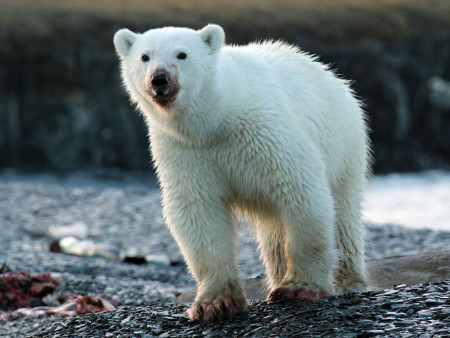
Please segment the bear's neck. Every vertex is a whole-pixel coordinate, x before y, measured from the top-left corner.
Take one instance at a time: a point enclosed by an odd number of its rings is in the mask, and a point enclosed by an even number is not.
[[[191,99],[192,104],[188,106],[176,106],[171,112],[170,108],[166,111],[149,103],[145,106],[140,106],[140,110],[143,111],[147,125],[150,134],[158,133],[162,133],[178,142],[195,146],[207,146],[222,141],[226,125],[224,103],[217,91],[216,83],[205,84],[200,96],[196,99]]]

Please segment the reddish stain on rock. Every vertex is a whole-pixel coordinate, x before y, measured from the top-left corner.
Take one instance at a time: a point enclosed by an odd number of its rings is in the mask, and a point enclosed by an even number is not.
[[[42,298],[51,293],[52,293],[61,282],[61,280],[57,278],[53,278],[49,273],[41,273],[32,275],[24,271],[20,271],[16,272],[8,272],[4,274],[0,274],[0,310],[14,310],[21,307],[26,307],[43,305]]]

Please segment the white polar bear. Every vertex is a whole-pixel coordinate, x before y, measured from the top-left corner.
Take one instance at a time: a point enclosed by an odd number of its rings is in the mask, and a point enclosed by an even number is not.
[[[363,229],[360,218],[360,203],[369,161],[368,140],[363,112],[346,81],[337,77],[324,65],[295,47],[279,42],[252,43],[246,46],[224,46],[224,31],[219,25],[209,25],[199,31],[183,28],[166,27],[137,34],[123,28],[114,35],[114,44],[121,60],[123,81],[132,100],[144,115],[149,131],[151,148],[163,194],[163,210],[166,221],[181,250],[198,285],[197,296],[189,311],[190,318],[202,321],[220,320],[247,309],[246,299],[238,275],[234,249],[236,215],[248,216],[256,231],[270,289],[268,301],[284,300],[305,301],[320,299],[339,290],[368,290],[365,260]]]

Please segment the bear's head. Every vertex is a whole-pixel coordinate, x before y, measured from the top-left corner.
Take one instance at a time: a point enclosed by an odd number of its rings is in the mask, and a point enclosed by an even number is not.
[[[125,86],[132,100],[143,110],[148,107],[153,111],[172,112],[166,116],[173,114],[178,115],[184,108],[196,102],[206,87],[214,69],[215,59],[224,42],[224,30],[218,25],[208,25],[202,29],[198,31],[187,28],[168,27],[150,30],[142,34],[135,33],[127,29],[121,29],[114,35],[114,44],[122,63],[122,75]]]

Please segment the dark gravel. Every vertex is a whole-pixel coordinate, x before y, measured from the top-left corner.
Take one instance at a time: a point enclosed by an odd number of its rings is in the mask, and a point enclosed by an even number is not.
[[[332,297],[321,302],[296,304],[290,303],[269,303],[257,301],[251,303],[248,313],[239,315],[223,322],[203,324],[187,319],[182,313],[187,309],[187,305],[160,305],[137,307],[126,307],[116,311],[91,314],[58,322],[34,335],[38,337],[76,337],[85,335],[91,337],[111,337],[119,335],[125,337],[185,337],[189,336],[228,337],[239,337],[243,336],[260,337],[276,336],[285,337],[292,336],[319,337],[323,336],[334,337],[369,337],[373,336],[410,337],[441,337],[448,336],[450,325],[450,310],[449,306],[450,282],[411,286],[401,285],[391,290],[339,297]]]
[[[185,335],[228,336],[285,336],[289,335],[363,337],[379,335],[412,337],[421,336],[444,336],[449,327],[449,312],[450,282],[429,284],[411,287],[400,286],[395,289],[350,296],[333,297],[323,302],[308,304],[268,304],[264,302],[252,302],[249,313],[218,324],[200,324],[190,321],[182,315],[188,305],[173,305],[177,295],[195,288],[195,284],[188,272],[177,247],[165,226],[162,218],[159,192],[152,177],[136,174],[116,173],[113,180],[100,173],[78,174],[63,178],[50,175],[27,176],[4,172],[0,176],[0,265],[5,263],[13,270],[21,269],[31,273],[51,272],[65,281],[67,290],[84,295],[100,295],[117,303],[119,310],[66,319],[60,317],[24,318],[0,323],[0,337],[41,336],[61,337],[74,336],[181,336]],[[136,265],[94,257],[79,257],[49,252],[50,239],[42,234],[50,226],[71,224],[82,221],[89,226],[89,239],[126,249],[134,248],[142,253],[166,257],[170,265],[156,260],[143,265]],[[368,258],[378,258],[401,254],[411,254],[449,248],[450,233],[427,230],[417,230],[391,225],[381,227],[368,225]],[[239,260],[243,279],[264,273],[258,257],[257,246],[254,237],[246,227],[241,227],[239,239]]]

